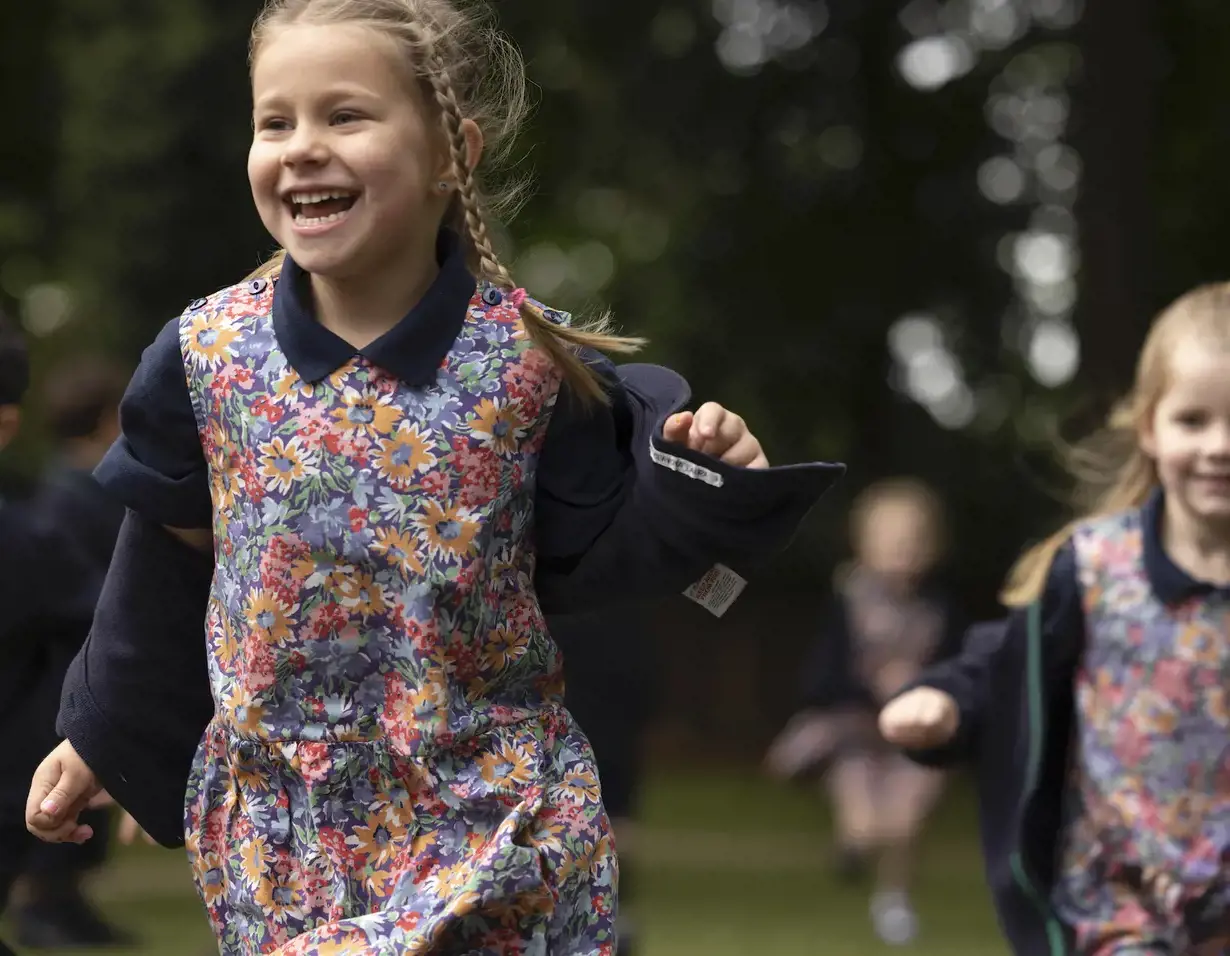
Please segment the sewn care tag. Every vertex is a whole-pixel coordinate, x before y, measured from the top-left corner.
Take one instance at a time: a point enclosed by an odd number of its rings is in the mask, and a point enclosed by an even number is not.
[[[721,617],[740,595],[746,586],[746,580],[725,565],[717,564],[699,580],[683,592],[685,596],[708,610],[716,617]]]
[[[656,464],[681,474],[692,479],[701,481],[714,487],[722,487],[724,483],[723,476],[719,473],[687,460],[664,452],[655,447],[651,438],[650,445],[650,452],[651,460]]]

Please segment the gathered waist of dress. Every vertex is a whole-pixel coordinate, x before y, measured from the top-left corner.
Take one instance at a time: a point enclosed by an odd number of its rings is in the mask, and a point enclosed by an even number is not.
[[[370,748],[413,759],[447,755],[462,755],[481,746],[488,738],[509,731],[523,732],[538,725],[544,733],[576,730],[572,718],[560,700],[547,699],[534,706],[488,710],[467,719],[451,721],[446,729],[430,723],[421,724],[390,722],[374,714],[364,715],[355,720],[343,723],[303,721],[291,724],[270,725],[265,723],[245,724],[220,708],[206,730],[206,736],[238,753],[254,755],[263,750],[307,744],[336,748]]]

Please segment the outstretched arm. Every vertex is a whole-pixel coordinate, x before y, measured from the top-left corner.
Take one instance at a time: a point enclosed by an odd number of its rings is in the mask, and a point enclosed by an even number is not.
[[[682,591],[719,563],[743,574],[784,548],[819,497],[845,469],[841,465],[815,464],[769,468],[757,440],[738,416],[714,404],[702,406],[695,414],[683,410],[691,397],[686,381],[669,370],[647,365],[614,366],[605,360],[596,360],[596,369],[608,383],[610,406],[580,410],[567,394],[561,394],[540,460],[536,519],[539,599],[547,613],[570,613]]]

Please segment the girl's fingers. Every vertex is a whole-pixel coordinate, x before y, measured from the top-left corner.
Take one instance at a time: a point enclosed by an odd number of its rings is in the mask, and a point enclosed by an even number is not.
[[[691,412],[682,412],[669,417],[664,425],[663,436],[665,440],[677,444],[689,444],[689,435],[693,425],[694,417]]]
[[[745,431],[721,456],[722,461],[728,464],[740,467],[753,468],[764,468],[768,466],[767,459],[764,455],[759,442],[751,432]]]
[[[708,402],[701,406],[695,414],[689,438],[689,446],[694,450],[705,451],[705,444],[720,440],[723,436],[723,428],[729,429],[728,419],[736,418],[718,403]]]

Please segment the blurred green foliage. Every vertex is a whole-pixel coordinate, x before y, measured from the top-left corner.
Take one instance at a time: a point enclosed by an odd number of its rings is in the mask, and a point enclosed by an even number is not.
[[[501,21],[525,52],[539,105],[525,133],[519,171],[533,172],[537,189],[503,238],[520,275],[551,280],[535,293],[576,311],[612,307],[624,329],[651,337],[648,357],[686,373],[700,399],[720,399],[750,419],[776,462],[825,457],[850,462],[850,476],[778,569],[786,582],[810,580],[845,548],[841,507],[858,488],[883,475],[912,471],[939,485],[953,509],[959,564],[957,580],[987,606],[998,578],[1024,540],[1042,533],[1057,516],[1044,442],[1059,420],[1103,407],[1106,395],[1085,383],[1123,380],[1146,316],[1185,286],[1219,275],[1227,220],[1220,212],[1230,184],[1220,171],[1229,129],[1219,75],[1230,30],[1230,7],[1215,0],[1125,1],[1115,8],[1151,17],[1142,35],[1154,58],[1140,68],[1155,97],[1148,115],[1125,108],[1114,122],[1150,124],[1149,187],[1129,197],[1148,226],[1126,236],[1101,211],[1080,229],[1086,251],[1116,241],[1149,249],[1149,268],[1129,274],[1131,316],[1090,294],[1076,319],[1087,347],[1075,383],[1052,391],[1033,381],[1003,318],[1013,307],[1013,278],[1001,267],[1003,235],[1026,226],[1030,210],[1019,204],[994,205],[978,191],[978,166],[1005,149],[989,122],[988,98],[1009,71],[1036,70],[1044,58],[1098,47],[1082,30],[1033,29],[985,52],[967,72],[935,91],[911,87],[897,68],[911,16],[945,16],[961,4],[898,0],[797,0],[819,32],[756,69],[731,69],[717,53],[733,0],[579,4],[568,0],[499,4]],[[249,131],[246,35],[255,0],[48,0],[5,5],[0,17],[0,72],[9,126],[0,160],[0,302],[27,318],[40,369],[70,349],[105,349],[133,363],[159,327],[192,299],[244,276],[270,248],[248,198],[244,166]],[[970,386],[1000,411],[950,431],[890,384],[894,363],[886,342],[894,321],[923,309],[936,316]],[[1079,55],[1073,73],[1077,141],[1110,142],[1123,133],[1081,106]],[[31,463],[41,452],[36,409],[20,457]],[[1086,165],[1087,177],[1111,177],[1112,159]],[[1013,0],[1019,9],[1055,7],[1051,0]]]

